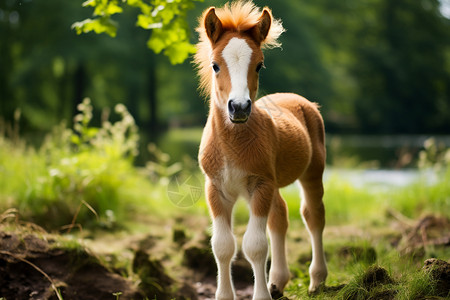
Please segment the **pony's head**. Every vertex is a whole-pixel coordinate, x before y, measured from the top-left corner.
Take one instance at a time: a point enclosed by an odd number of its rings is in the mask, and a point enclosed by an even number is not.
[[[197,45],[198,49],[195,59],[198,66],[201,79],[201,87],[205,92],[210,93],[213,100],[218,107],[228,114],[229,119],[234,123],[242,123],[247,121],[250,115],[253,103],[256,99],[258,87],[259,71],[264,66],[263,47],[271,47],[280,46],[276,39],[284,30],[280,21],[273,19],[270,9],[264,8],[262,12],[250,2],[236,2],[219,9],[212,7],[206,10],[200,21],[200,25],[197,30],[200,34],[200,41]]]

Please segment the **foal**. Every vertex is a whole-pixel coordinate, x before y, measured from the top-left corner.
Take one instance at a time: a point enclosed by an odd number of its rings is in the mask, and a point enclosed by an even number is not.
[[[311,237],[313,257],[310,269],[310,292],[315,292],[326,279],[327,271],[323,250],[322,235],[325,223],[324,215],[322,175],[325,163],[324,126],[317,105],[296,94],[275,94],[266,96],[256,101],[258,85],[258,73],[263,65],[263,54],[261,48],[280,46],[276,39],[284,30],[279,20],[273,19],[269,9],[265,7],[262,12],[251,3],[237,2],[219,9],[212,7],[205,11],[197,29],[201,35],[195,60],[198,65],[202,88],[210,94],[208,121],[204,129],[200,147],[199,161],[206,178],[205,192],[213,222],[212,248],[218,267],[218,285],[215,299],[235,299],[235,293],[231,278],[230,266],[236,251],[235,239],[232,230],[232,210],[239,194],[248,200],[250,211],[249,223],[243,238],[242,250],[253,267],[255,285],[253,299],[269,299],[273,296],[282,294],[290,276],[286,258],[285,238],[288,225],[287,207],[278,189],[299,180],[302,188],[301,214]],[[266,276],[266,262],[268,254],[267,225],[271,242],[272,260],[268,283]]]

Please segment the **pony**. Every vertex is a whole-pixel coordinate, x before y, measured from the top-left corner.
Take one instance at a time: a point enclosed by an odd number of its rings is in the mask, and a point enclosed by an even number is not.
[[[264,65],[263,48],[271,48],[279,46],[278,38],[284,29],[280,20],[273,18],[271,10],[265,7],[262,11],[250,2],[234,2],[221,8],[209,7],[200,18],[198,27],[199,39],[194,60],[197,66],[200,80],[200,87],[209,98],[209,114],[202,135],[198,159],[205,178],[205,195],[212,220],[212,230],[211,245],[218,269],[216,299],[235,299],[235,290],[232,282],[231,263],[236,252],[236,241],[233,234],[232,209],[239,195],[247,199],[249,208],[249,220],[242,244],[242,251],[252,267],[254,275],[254,288],[253,299],[270,299],[281,296],[290,276],[286,258],[286,234],[288,226],[288,216],[286,203],[278,190],[298,180],[302,188],[301,214],[310,236],[312,245],[312,261],[309,269],[310,277],[309,292],[314,293],[323,285],[328,273],[323,248],[322,235],[325,224],[322,177],[325,165],[325,155],[324,124],[317,105],[296,94],[288,93],[271,94],[257,100],[259,72]],[[267,226],[269,230],[271,253],[271,265],[267,282],[266,264],[268,253]]]

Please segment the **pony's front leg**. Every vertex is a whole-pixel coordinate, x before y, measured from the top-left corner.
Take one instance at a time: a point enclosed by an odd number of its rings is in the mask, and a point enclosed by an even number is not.
[[[231,278],[231,262],[235,254],[236,248],[236,244],[234,236],[232,232],[231,217],[232,207],[235,201],[228,201],[220,195],[224,195],[218,191],[215,186],[207,181],[206,186],[206,194],[212,217],[213,231],[211,242],[213,252],[216,262],[218,270],[216,297],[217,300],[231,300],[235,299],[235,293]]]
[[[268,243],[266,233],[266,228],[272,197],[274,190],[272,186],[268,184],[261,184],[254,192],[251,200],[250,201],[250,217],[246,232],[245,233],[243,239],[243,252],[251,264],[254,274],[254,291],[253,300],[268,300],[272,299],[267,286],[266,271],[266,264],[268,252]]]

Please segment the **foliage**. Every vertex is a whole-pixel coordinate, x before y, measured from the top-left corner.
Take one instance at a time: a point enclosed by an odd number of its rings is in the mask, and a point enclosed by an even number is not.
[[[424,142],[424,149],[419,153],[419,157],[418,168],[423,169],[432,168],[436,172],[440,172],[444,171],[450,167],[450,149],[443,144],[442,143],[438,144],[434,138],[430,138]]]
[[[163,186],[167,186],[171,177],[181,171],[183,167],[181,162],[176,162],[170,165],[170,156],[166,153],[157,148],[155,144],[148,144],[148,151],[153,155],[153,160],[148,161],[146,164],[146,171],[152,181]]]
[[[89,6],[94,8],[94,19],[87,19],[83,21],[74,23],[73,26],[79,34],[93,31],[98,34],[102,33],[106,33],[112,37],[116,37],[118,24],[111,19],[113,15],[122,13],[125,7],[139,8],[136,26],[153,31],[146,45],[157,54],[163,51],[173,64],[181,63],[186,60],[189,55],[195,52],[195,46],[189,42],[189,27],[186,19],[188,10],[192,10],[195,1],[203,1],[201,0],[156,0],[147,2],[143,0],[129,0],[125,1],[113,0],[89,0],[83,3],[83,6]]]
[[[2,208],[14,206],[26,217],[51,227],[67,225],[76,221],[88,226],[95,219],[92,213],[97,216],[99,224],[110,227],[115,225],[117,219],[123,220],[124,216],[131,212],[133,208],[132,200],[125,201],[134,185],[139,183],[145,185],[145,179],[139,177],[133,166],[133,159],[137,153],[138,134],[134,120],[122,104],[115,107],[121,119],[111,124],[106,117],[101,128],[91,127],[92,107],[88,98],[79,106],[80,112],[75,118],[74,130],[67,128],[63,125],[56,127],[51,135],[49,135],[39,150],[26,146],[23,141],[15,142],[3,136],[0,140],[2,145],[0,163],[3,169],[0,173]]]
[[[407,216],[414,217],[421,213],[421,214],[436,212],[440,214],[447,212],[450,207],[450,185],[447,183],[450,182],[450,150],[443,145],[436,142],[434,138],[430,138],[424,142],[424,148],[419,154],[418,166],[421,173],[421,177],[417,183],[399,190],[392,194],[393,201],[392,206]]]
[[[280,38],[284,48],[265,51],[266,68],[261,74],[260,88],[261,94],[277,92],[296,92],[320,104],[328,132],[341,133],[447,133],[450,126],[449,105],[450,67],[448,58],[450,54],[449,20],[441,15],[438,0],[410,1],[370,0],[366,1],[352,0],[344,1],[319,0],[315,1],[272,1],[269,5],[276,17],[281,18],[287,30]],[[124,103],[130,111],[141,128],[148,128],[153,116],[158,116],[159,130],[168,126],[202,126],[208,109],[196,92],[197,83],[192,66],[187,63],[174,67],[166,60],[153,55],[144,44],[149,41],[148,30],[137,30],[138,15],[150,16],[163,1],[141,1],[150,8],[150,15],[139,7],[136,1],[88,1],[88,8],[83,8],[80,1],[11,1],[0,2],[0,85],[0,115],[11,122],[16,108],[22,111],[21,125],[24,133],[47,132],[64,119],[71,120],[76,113],[76,107],[86,95],[96,100],[96,108],[110,107],[117,103]],[[192,31],[202,11],[209,5],[221,6],[225,1],[211,0],[205,3],[190,1],[173,1],[167,5],[184,12],[174,16],[168,24],[174,35],[163,35],[164,27],[151,29],[154,49],[168,46],[175,37],[179,38]],[[111,20],[117,36],[113,39],[106,35],[83,34],[79,36],[70,27],[76,20]],[[164,22],[156,19],[173,10],[166,8],[155,13],[155,23]],[[180,6],[196,3],[192,10],[184,10]],[[268,5],[266,1],[256,0],[258,6]],[[146,17],[141,17],[141,26],[145,26]],[[173,49],[180,56],[183,51],[177,51],[175,43]],[[92,17],[97,9],[100,15]],[[175,27],[182,27],[177,33]]]

